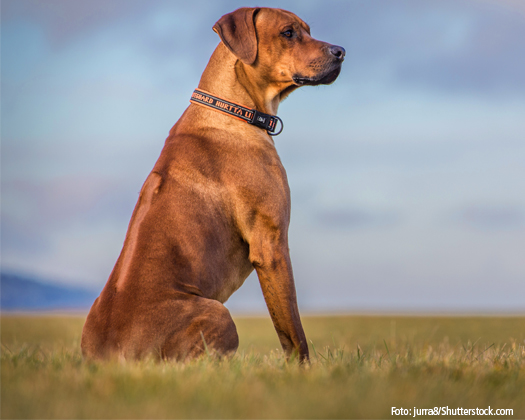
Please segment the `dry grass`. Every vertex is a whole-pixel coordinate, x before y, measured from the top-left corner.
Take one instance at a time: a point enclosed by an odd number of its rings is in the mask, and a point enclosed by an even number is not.
[[[391,418],[391,407],[418,408],[448,407],[453,408],[510,408],[514,410],[512,418],[525,418],[525,317],[403,317],[369,316],[310,317],[304,319],[306,333],[311,342],[311,365],[301,367],[295,361],[287,362],[278,349],[278,341],[268,318],[236,318],[241,344],[237,355],[228,361],[204,358],[188,363],[143,361],[128,363],[86,363],[82,359],[78,348],[83,317],[22,317],[2,316],[1,398],[1,418]]]

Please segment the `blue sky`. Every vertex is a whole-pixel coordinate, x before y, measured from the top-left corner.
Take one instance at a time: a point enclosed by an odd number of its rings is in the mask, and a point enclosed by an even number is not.
[[[286,127],[275,143],[287,171],[292,193],[291,253],[301,309],[314,311],[411,310],[525,311],[525,3],[517,0],[392,1],[388,0],[330,1],[271,1],[257,5],[290,9],[311,25],[313,37],[345,47],[347,55],[340,78],[331,86],[299,88],[278,109]],[[2,270],[34,275],[54,281],[101,290],[118,256],[140,187],[157,159],[169,130],[182,113],[219,38],[211,29],[220,16],[246,4],[238,1],[205,1],[63,0],[2,0],[1,20]],[[254,275],[226,304],[236,311],[264,311],[264,304]]]

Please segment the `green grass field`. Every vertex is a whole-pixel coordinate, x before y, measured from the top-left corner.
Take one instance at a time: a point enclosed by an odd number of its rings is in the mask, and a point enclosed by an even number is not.
[[[299,366],[295,361],[285,362],[269,318],[235,318],[241,342],[234,358],[223,360],[204,358],[188,363],[143,361],[139,362],[86,362],[82,360],[79,345],[84,318],[72,316],[3,316],[1,320],[1,418],[10,418],[404,418],[391,415],[392,407],[410,409],[411,418],[415,409],[442,407],[472,409],[512,409],[514,414],[500,417],[525,419],[525,317],[463,317],[361,316],[305,317],[303,321],[311,352],[311,365]],[[440,418],[458,418],[462,416],[444,415]],[[427,414],[419,418],[438,417]]]

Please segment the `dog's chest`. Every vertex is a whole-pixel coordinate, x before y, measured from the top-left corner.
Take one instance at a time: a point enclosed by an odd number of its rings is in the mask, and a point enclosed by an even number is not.
[[[253,270],[253,267],[246,256],[244,255],[236,261],[236,264],[232,264],[230,269],[222,279],[219,279],[219,286],[216,293],[215,299],[222,303],[226,302],[233,293],[241,287],[246,279]]]

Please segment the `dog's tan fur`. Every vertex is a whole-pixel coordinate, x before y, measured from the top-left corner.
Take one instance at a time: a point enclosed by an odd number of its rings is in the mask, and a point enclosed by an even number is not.
[[[290,193],[286,175],[271,137],[262,129],[203,106],[191,104],[171,130],[159,159],[144,184],[131,219],[122,251],[106,285],[92,307],[84,326],[81,346],[85,357],[112,357],[139,358],[149,354],[180,359],[197,356],[207,350],[227,355],[238,348],[237,330],[229,312],[223,304],[255,268],[273,322],[283,348],[287,354],[297,350],[302,360],[308,359],[308,347],[300,320],[288,245],[288,228],[290,217]],[[242,8],[222,17],[212,28],[222,37],[203,74],[198,87],[217,96],[269,114],[276,114],[279,104],[289,93],[302,84],[332,83],[339,73],[345,50],[313,39],[308,26],[292,13],[277,9]]]

